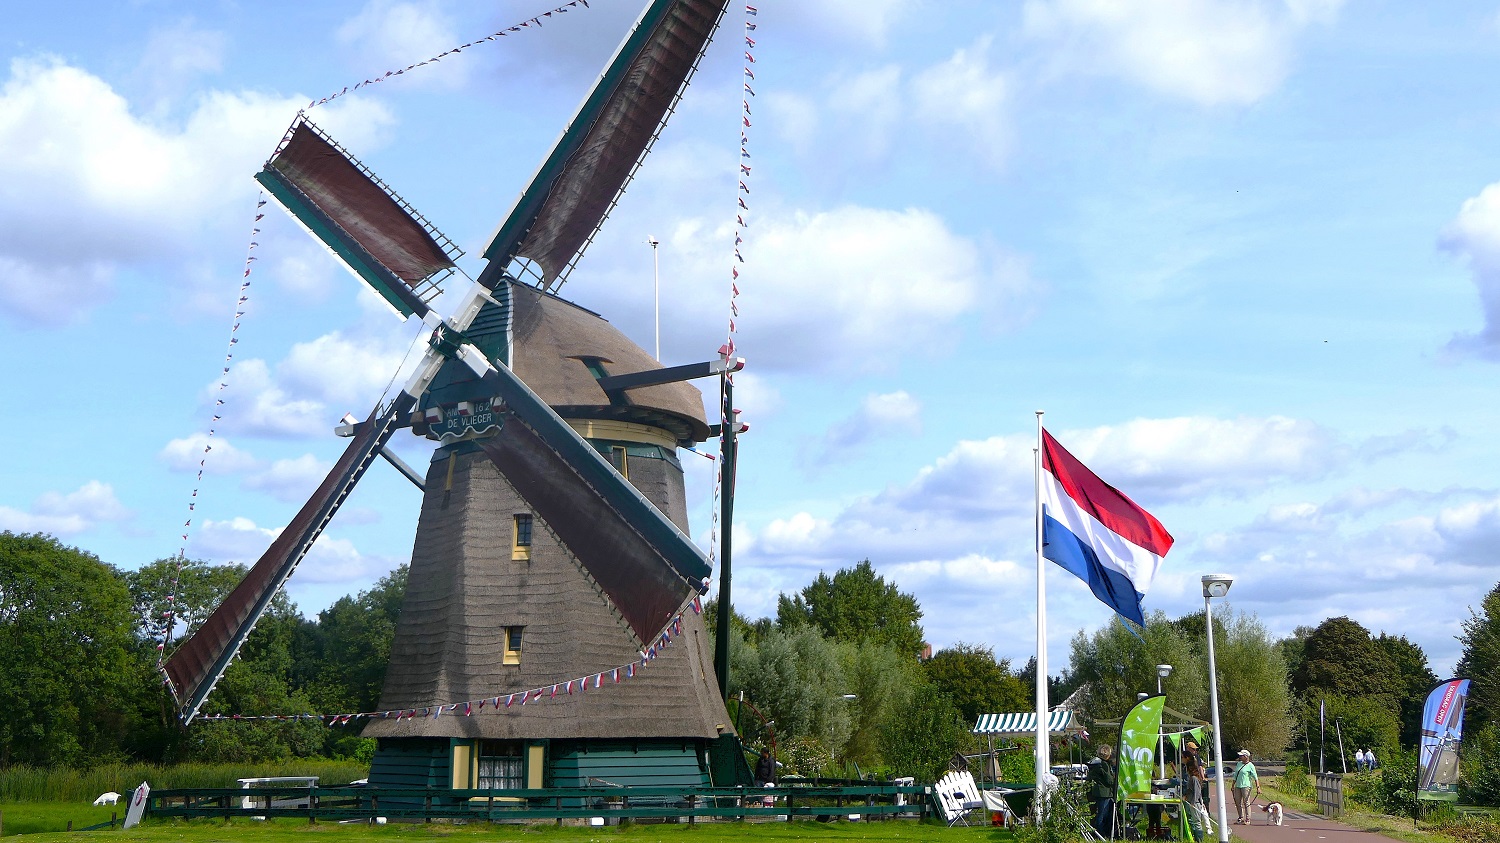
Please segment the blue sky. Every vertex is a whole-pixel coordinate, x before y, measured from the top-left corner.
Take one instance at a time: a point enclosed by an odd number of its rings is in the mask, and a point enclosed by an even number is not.
[[[1020,663],[1034,650],[1031,459],[1036,409],[1071,451],[1158,516],[1178,540],[1144,605],[1175,616],[1199,609],[1198,577],[1223,570],[1239,576],[1230,601],[1280,635],[1338,614],[1421,643],[1440,674],[1456,662],[1458,623],[1500,577],[1500,439],[1493,411],[1500,318],[1500,1],[1421,6],[1372,0],[1027,0],[1021,3],[763,0],[758,5],[750,218],[741,285],[739,405],[748,421],[736,515],[736,604],[751,617],[774,612],[776,595],[863,558],[922,601],[929,641],[981,643]],[[0,343],[11,399],[0,424],[0,529],[49,531],[125,569],[175,553],[215,398],[258,189],[251,178],[302,105],[366,78],[416,62],[549,9],[551,2],[134,2],[28,6],[8,18],[0,112]],[[271,205],[187,553],[217,561],[253,562],[344,446],[330,431],[344,413],[366,414],[398,369],[418,326],[402,324]],[[637,2],[597,0],[588,8],[342,98],[311,115],[466,250],[479,252],[637,12]],[[708,360],[724,338],[738,157],[742,5],[736,4],[669,128],[563,292],[651,348],[651,235],[660,238],[664,362]],[[371,583],[407,557],[420,498],[406,480],[379,466],[359,488],[292,581],[292,596],[308,614]],[[1068,638],[1109,618],[1083,586],[1055,568],[1049,579],[1052,666],[1066,664]],[[707,541],[712,463],[687,456],[695,537]],[[426,442],[402,435],[399,451],[425,465]]]

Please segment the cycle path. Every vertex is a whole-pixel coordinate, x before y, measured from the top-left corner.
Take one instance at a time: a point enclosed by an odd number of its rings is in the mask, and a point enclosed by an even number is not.
[[[1289,811],[1284,812],[1284,825],[1276,826],[1269,823],[1264,812],[1257,806],[1251,825],[1230,825],[1233,837],[1246,843],[1400,843],[1394,839],[1374,832],[1360,830],[1339,822],[1318,815]]]

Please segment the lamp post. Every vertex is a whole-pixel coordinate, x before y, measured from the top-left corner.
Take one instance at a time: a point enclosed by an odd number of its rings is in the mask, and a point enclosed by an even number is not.
[[[1156,665],[1158,696],[1163,693],[1162,684],[1164,679],[1172,673],[1173,666],[1169,664],[1160,664]],[[1158,750],[1159,768],[1159,779],[1165,779],[1165,766],[1164,737],[1159,727],[1159,746]]]
[[[1222,744],[1220,725],[1212,619],[1211,614],[1211,598],[1225,598],[1234,579],[1230,574],[1210,574],[1202,576],[1202,588],[1205,601],[1205,617],[1207,637],[1210,680],[1212,722],[1214,735],[1214,757],[1216,773],[1216,799],[1219,843],[1229,843],[1225,797]]]

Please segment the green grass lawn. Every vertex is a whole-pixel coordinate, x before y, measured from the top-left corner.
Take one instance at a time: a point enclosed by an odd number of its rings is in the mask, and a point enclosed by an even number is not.
[[[281,841],[308,841],[311,836],[330,836],[354,841],[369,838],[396,840],[466,839],[485,840],[522,840],[537,843],[594,843],[651,843],[656,840],[677,843],[715,843],[735,841],[819,840],[828,841],[984,841],[988,843],[1014,843],[1013,834],[986,826],[948,829],[937,823],[908,820],[824,823],[811,821],[779,822],[630,825],[623,827],[558,827],[550,823],[524,826],[477,823],[458,825],[448,823],[383,825],[319,823],[282,819],[263,822],[236,819],[226,824],[223,820],[150,821],[131,831],[103,831],[109,841],[173,841],[277,843]],[[123,819],[125,806],[98,808],[92,806],[50,802],[0,803],[4,835],[26,834],[28,839],[78,842],[78,838],[63,832],[70,819],[75,829],[108,820],[113,810]]]

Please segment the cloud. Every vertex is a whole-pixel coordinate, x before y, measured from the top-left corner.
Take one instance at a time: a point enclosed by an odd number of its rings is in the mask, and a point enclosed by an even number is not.
[[[219,390],[219,380],[205,387],[203,395],[210,402],[222,396],[225,403],[223,427],[244,434],[275,437],[325,436],[347,411],[362,417],[398,372],[407,351],[406,338],[385,334],[357,337],[336,331],[304,343],[297,343],[274,370],[263,360],[254,358],[236,362],[227,377],[227,388]]]
[[[827,462],[851,456],[862,446],[875,439],[896,434],[920,435],[921,431],[921,403],[902,389],[892,393],[866,395],[856,412],[830,426],[821,439],[813,455],[814,462]]]
[[[245,176],[256,171],[304,99],[274,97],[259,93],[205,92],[182,122],[152,122],[137,115],[129,102],[101,79],[53,57],[13,59],[0,96],[0,213],[8,224],[0,229],[0,316],[47,324],[64,324],[108,300],[120,268],[153,266],[152,278],[192,277],[192,273],[160,272],[160,264],[191,265],[216,251],[221,238],[241,238],[253,186]],[[319,114],[332,124],[358,126],[351,139],[366,139],[391,120],[380,104],[354,101]]]
[[[914,101],[916,115],[951,139],[959,139],[972,147],[975,153],[993,169],[1000,169],[1008,148],[1010,83],[1007,75],[990,69],[988,55],[992,39],[986,35],[971,47],[957,50],[948,60],[923,70],[911,82],[910,95]]]
[[[1064,68],[1089,73],[1120,76],[1159,93],[1207,106],[1251,104],[1274,92],[1289,72],[1296,35],[1308,25],[1332,23],[1342,4],[1339,0],[1289,0],[1285,3],[1250,0],[1027,0],[1023,13],[1025,33],[1048,44]]]
[[[397,558],[363,553],[351,541],[324,533],[318,538],[290,581],[296,586],[334,584],[343,586],[346,590],[351,582],[368,581],[386,573],[404,561]],[[254,564],[285,528],[263,528],[248,518],[237,517],[227,520],[206,520],[194,536],[190,554],[224,563]]]
[[[252,455],[237,448],[226,438],[199,433],[184,438],[172,439],[158,454],[158,458],[168,465],[172,470],[181,472],[196,471],[203,460],[205,472],[219,474],[232,474],[247,471],[257,466],[258,462]]]
[[[1471,354],[1493,360],[1500,359],[1500,181],[1486,186],[1479,194],[1464,201],[1456,218],[1447,226],[1439,241],[1440,247],[1462,260],[1468,265],[1480,298],[1484,326],[1477,334],[1458,334],[1449,342],[1449,350],[1463,354]]]
[[[398,2],[394,0],[372,0],[356,15],[338,29],[337,40],[359,58],[360,66],[356,72],[378,75],[388,69],[399,69],[434,57],[466,42],[456,33],[453,23],[437,2]],[[426,66],[422,74],[414,74],[404,81],[410,84],[456,88],[464,84],[472,71],[472,63],[454,60]]]
[[[151,91],[159,106],[166,106],[178,98],[185,87],[200,76],[221,72],[228,38],[222,31],[204,29],[196,25],[192,19],[184,19],[168,26],[155,29],[151,34],[136,72],[137,76],[146,80],[146,87]]]
[[[981,307],[1000,309],[1031,292],[1030,278],[1016,276],[1011,266],[952,230],[934,213],[920,209],[893,211],[850,205],[822,212],[766,210],[751,233],[755,262],[740,281],[740,343],[755,350],[752,365],[757,373],[768,369],[886,371],[906,356],[942,355],[956,343],[954,323]],[[723,273],[723,247],[733,236],[732,229],[715,230],[699,217],[682,220],[664,242],[682,277],[711,277]],[[724,302],[708,285],[700,285],[674,306],[691,310],[691,317],[679,317],[680,324],[723,325]],[[601,308],[604,312],[629,314],[637,305],[624,297],[628,284],[615,284],[599,289],[612,300]],[[692,347],[717,346],[707,327]]]
[[[36,498],[29,513],[0,505],[0,528],[16,532],[39,532],[65,536],[71,536],[90,531],[104,523],[119,522],[130,519],[134,514],[121,504],[110,485],[97,481],[89,481],[70,493],[45,492]]]
[[[278,500],[291,503],[300,503],[308,498],[332,467],[309,453],[296,458],[277,460],[268,468],[247,478],[244,483],[245,487],[269,493]]]

